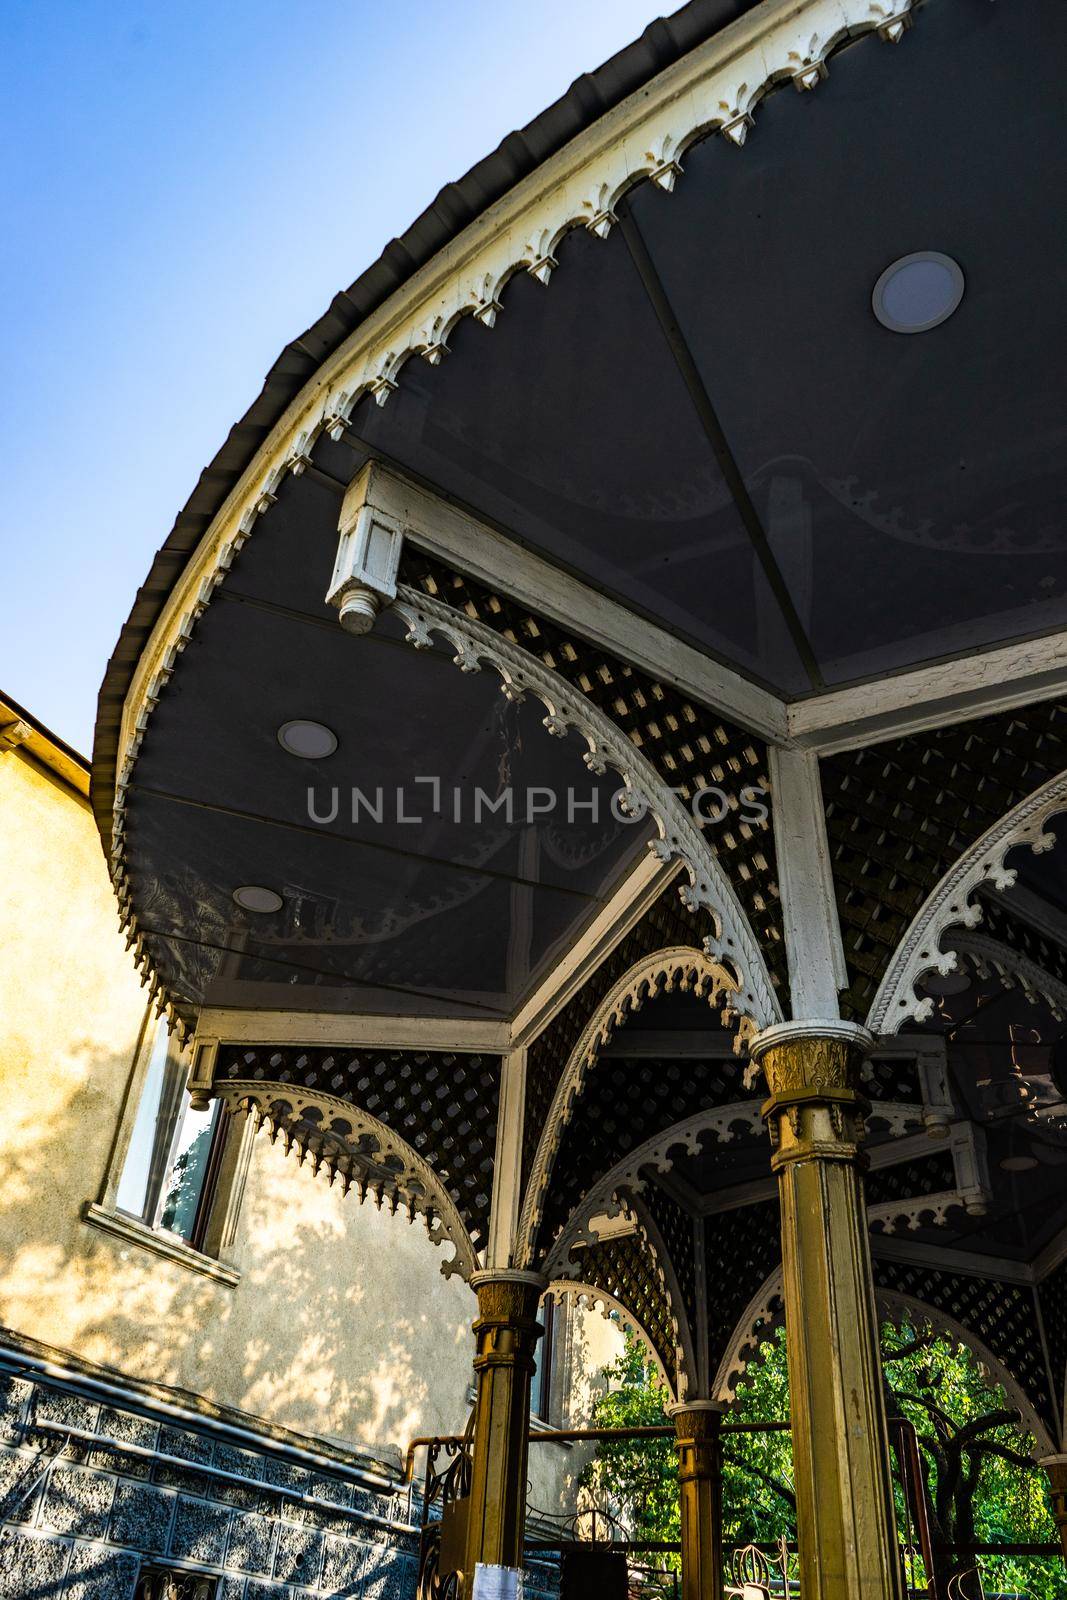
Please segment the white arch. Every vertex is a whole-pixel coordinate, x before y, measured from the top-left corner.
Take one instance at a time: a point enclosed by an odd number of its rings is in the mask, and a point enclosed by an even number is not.
[[[1058,1022],[1067,1021],[1067,984],[1046,971],[1041,965],[1026,955],[997,940],[981,934],[968,933],[951,938],[949,947],[967,958],[973,965],[980,978],[999,980],[1005,988],[1019,990],[1031,1004],[1044,1004]]]
[[[289,1083],[260,1079],[217,1079],[210,1091],[233,1114],[251,1117],[257,1128],[266,1127],[273,1143],[281,1137],[287,1154],[296,1148],[302,1164],[309,1161],[315,1174],[324,1169],[330,1182],[340,1181],[345,1193],[355,1184],[361,1201],[371,1192],[379,1206],[389,1197],[405,1201],[412,1221],[416,1213],[423,1215],[432,1244],[452,1243],[456,1255],[442,1263],[442,1274],[469,1278],[478,1266],[477,1255],[461,1215],[437,1173],[403,1138],[364,1109],[344,1099]],[[309,1112],[323,1120],[323,1127],[310,1136],[295,1138],[287,1125],[289,1116],[298,1120]]]
[[[925,973],[935,971],[944,975],[957,969],[956,951],[940,949],[941,936],[951,927],[961,925],[972,930],[982,918],[981,906],[971,898],[984,881],[1003,891],[1014,885],[1018,873],[1004,864],[1011,849],[1027,844],[1035,854],[1050,850],[1056,839],[1046,828],[1053,816],[1067,809],[1067,772],[1055,776],[1010,810],[961,855],[936,886],[917,913],[891,959],[868,1015],[867,1026],[876,1036],[894,1033],[907,1021],[925,1022],[934,1007],[931,998],[918,998],[915,986]]]
[[[631,1311],[607,1291],[579,1281],[567,1279],[550,1280],[547,1292],[579,1302],[584,1301],[591,1309],[598,1309],[606,1320],[618,1320],[619,1326],[639,1339],[644,1346],[662,1380],[673,1397],[678,1399],[674,1380],[668,1372],[647,1331]]]
[[[634,964],[613,986],[579,1036],[557,1086],[536,1151],[521,1210],[517,1232],[516,1259],[523,1266],[530,1262],[543,1209],[543,1199],[564,1132],[587,1074],[616,1028],[651,996],[670,991],[691,992],[716,1004],[724,994],[731,997],[731,1006],[737,994],[737,980],[709,955],[692,948],[675,946],[650,954]],[[743,1031],[752,1031],[748,1019],[742,1025]]]
[[[1036,1439],[1035,1460],[1057,1451],[1051,1435],[1019,1381],[981,1339],[952,1316],[914,1296],[890,1290],[876,1289],[875,1296],[880,1320],[898,1323],[905,1317],[916,1326],[927,1325],[935,1332],[968,1349],[977,1359],[988,1380],[1002,1387],[1012,1406],[1019,1410],[1024,1428]],[[760,1348],[785,1322],[782,1298],[782,1270],[780,1266],[769,1275],[744,1312],[719,1365],[712,1390],[713,1397],[727,1404],[733,1401],[735,1386]]]

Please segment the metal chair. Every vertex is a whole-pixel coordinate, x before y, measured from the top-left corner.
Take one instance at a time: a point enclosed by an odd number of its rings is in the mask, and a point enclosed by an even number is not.
[[[725,1586],[725,1594],[740,1600],[771,1600],[771,1567],[764,1553],[756,1545],[749,1545],[734,1551],[731,1561],[731,1582]]]
[[[985,1600],[985,1593],[980,1570],[976,1567],[952,1575],[948,1585],[947,1600]]]

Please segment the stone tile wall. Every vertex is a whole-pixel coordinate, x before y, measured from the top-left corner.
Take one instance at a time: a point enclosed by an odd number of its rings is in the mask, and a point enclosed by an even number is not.
[[[406,1495],[378,1493],[327,1472],[315,1472],[250,1448],[239,1448],[202,1433],[84,1397],[48,1378],[0,1376],[0,1596],[29,1600],[131,1600],[142,1562],[168,1564],[219,1578],[218,1600],[296,1600],[327,1596],[359,1600],[411,1600],[415,1592],[417,1538],[403,1529],[407,1513]],[[92,1439],[67,1438],[70,1428]],[[144,1457],[123,1445],[154,1453]]]

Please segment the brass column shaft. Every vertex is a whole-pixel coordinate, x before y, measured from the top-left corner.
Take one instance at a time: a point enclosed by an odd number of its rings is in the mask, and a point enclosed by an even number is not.
[[[479,1300],[479,1317],[473,1326],[476,1339],[475,1369],[477,1386],[466,1542],[465,1594],[471,1594],[475,1564],[522,1567],[527,1475],[530,1389],[535,1363],[535,1348],[541,1329],[536,1319],[542,1283],[531,1275],[517,1274],[478,1274],[472,1281]]]
[[[861,1053],[843,1025],[838,1036],[791,1037],[754,1048],[772,1092],[763,1110],[771,1132],[780,1195],[783,1275],[802,1592],[806,1600],[903,1600],[903,1585],[894,1514],[888,1439],[870,1252],[858,1145],[862,1135],[862,1104],[855,1088]]]
[[[720,1439],[721,1415],[717,1409],[679,1409],[673,1413],[677,1437],[679,1495],[681,1528],[681,1600],[723,1600],[722,1509],[722,1463]]]

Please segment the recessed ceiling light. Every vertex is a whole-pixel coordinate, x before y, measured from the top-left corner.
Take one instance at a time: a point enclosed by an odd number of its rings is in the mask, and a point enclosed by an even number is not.
[[[308,720],[297,719],[286,722],[278,729],[277,736],[279,742],[287,752],[304,759],[323,759],[334,753],[338,745],[338,739],[331,729],[320,723]]]
[[[872,296],[873,313],[885,327],[895,332],[908,334],[924,332],[937,326],[953,314],[963,297],[965,282],[961,268],[951,257],[937,252],[925,251],[906,255],[889,265],[878,278]]]
[[[1021,1172],[1030,1170],[1038,1166],[1038,1161],[1031,1156],[1021,1155],[1003,1158],[999,1164],[1001,1170],[1008,1172]]]
[[[245,910],[257,913],[272,913],[280,909],[283,904],[282,897],[270,888],[254,885],[247,885],[236,888],[233,892],[232,897],[236,904]]]

